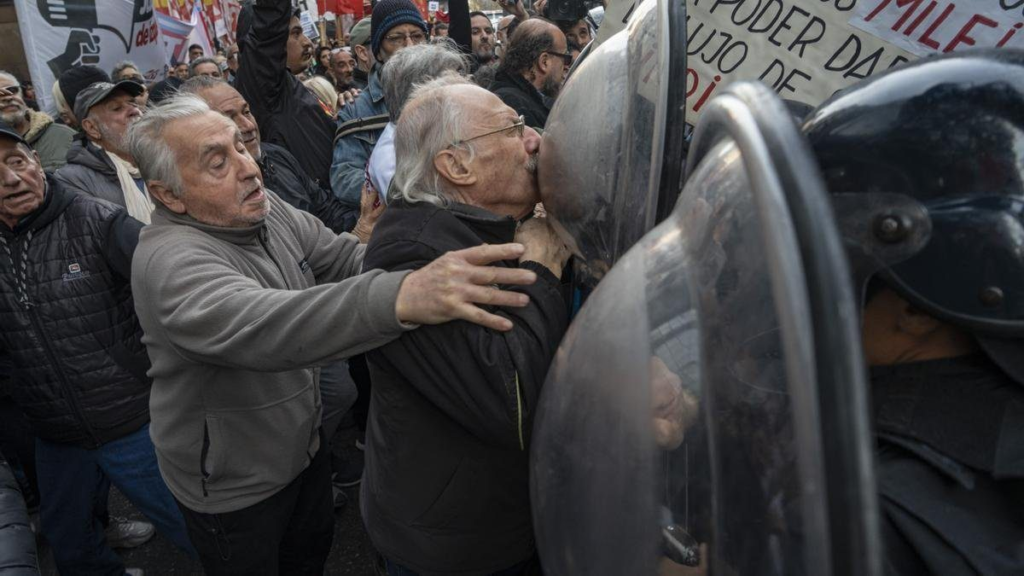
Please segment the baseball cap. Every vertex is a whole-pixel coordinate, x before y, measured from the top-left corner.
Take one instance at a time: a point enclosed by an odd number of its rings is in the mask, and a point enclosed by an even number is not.
[[[362,19],[351,27],[349,34],[350,34],[349,47],[352,47],[360,45],[366,45],[370,43],[370,36],[372,20],[370,16]]]
[[[24,139],[22,135],[6,122],[0,121],[0,137],[5,137],[10,138],[29,147],[28,142]]]
[[[145,90],[143,86],[135,82],[129,80],[125,80],[115,84],[108,82],[97,82],[82,90],[78,95],[77,100],[74,106],[74,114],[80,121],[87,116],[89,109],[106,99],[115,91],[123,91],[134,97],[143,94]]]

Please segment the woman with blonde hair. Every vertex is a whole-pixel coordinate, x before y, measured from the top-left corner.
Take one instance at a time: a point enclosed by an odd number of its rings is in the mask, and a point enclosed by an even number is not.
[[[338,93],[332,85],[330,81],[321,76],[314,76],[303,81],[303,83],[318,99],[326,114],[333,118],[337,115],[338,107]]]
[[[54,82],[52,89],[52,93],[58,113],[64,124],[72,128],[77,128],[77,121],[70,109],[61,90],[59,80]]]

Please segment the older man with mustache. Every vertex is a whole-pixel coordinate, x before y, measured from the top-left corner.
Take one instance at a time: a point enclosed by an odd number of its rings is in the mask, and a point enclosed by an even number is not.
[[[528,451],[535,408],[548,366],[568,323],[568,308],[559,281],[569,253],[541,217],[530,218],[539,199],[535,166],[541,137],[496,96],[451,73],[418,88],[404,108],[396,126],[396,168],[390,205],[376,225],[363,265],[390,271],[415,270],[447,251],[516,240],[527,248],[522,256],[502,262],[510,270],[531,270],[540,278],[534,285],[514,288],[530,297],[528,307],[495,312],[511,321],[513,329],[505,334],[463,322],[421,328],[367,353],[373,384],[362,498],[364,521],[375,547],[387,558],[389,576],[425,574],[479,574],[524,575],[537,573],[528,491]]]
[[[133,127],[130,146],[157,204],[152,225],[144,227],[132,265],[132,288],[152,367],[152,435],[162,474],[180,507],[207,574],[321,574],[332,543],[333,521],[329,458],[322,444],[319,368],[388,342],[421,325],[463,319],[501,331],[513,330],[513,321],[473,305],[525,306],[528,297],[491,286],[531,284],[538,277],[534,271],[485,266],[490,262],[519,258],[525,249],[515,244],[481,246],[443,255],[415,272],[374,270],[363,264],[364,248],[352,234],[335,235],[313,216],[295,209],[263,187],[259,166],[246,149],[238,126],[199,98],[183,94],[155,108]]]

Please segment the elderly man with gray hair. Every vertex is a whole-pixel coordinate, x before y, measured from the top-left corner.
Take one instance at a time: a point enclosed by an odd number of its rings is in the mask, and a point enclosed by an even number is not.
[[[400,117],[402,109],[416,85],[425,83],[446,73],[465,75],[469,73],[469,61],[453,42],[447,41],[437,44],[425,44],[412,46],[396,54],[385,64],[381,73],[381,82],[388,111],[389,119],[369,158],[367,170],[372,184],[385,203],[396,165],[394,141],[395,124]]]
[[[55,176],[64,186],[78,193],[94,196],[125,208],[130,215],[144,223],[148,223],[153,205],[134,160],[127,148],[128,128],[144,114],[137,98],[143,94],[144,87],[130,80],[115,83],[97,82],[80,91],[75,98],[74,115],[79,120],[83,137],[74,141],[67,154],[67,164],[55,172]]]
[[[151,225],[143,229],[132,265],[132,289],[152,368],[151,433],[162,475],[178,503],[207,574],[321,574],[332,543],[333,521],[328,452],[321,449],[319,367],[387,343],[421,325],[460,319],[479,323],[499,333],[513,329],[510,318],[476,307],[477,302],[515,307],[527,305],[527,296],[493,287],[533,283],[536,272],[485,265],[523,256],[524,247],[513,243],[495,244],[443,254],[415,272],[373,270],[362,265],[364,248],[352,234],[334,234],[312,215],[294,209],[263,186],[258,164],[247,151],[239,127],[194,95],[179,95],[156,108],[132,126],[129,148],[140,166],[156,204]]]
[[[486,574],[521,575],[537,573],[528,488],[528,450],[538,397],[551,359],[568,323],[568,307],[559,280],[569,252],[542,218],[531,217],[539,198],[535,166],[541,137],[496,96],[450,73],[418,88],[403,109],[395,130],[397,165],[390,205],[377,223],[363,265],[388,271],[417,270],[444,252],[492,243],[521,242],[527,249],[520,258],[502,263],[510,269],[531,270],[540,278],[535,285],[513,288],[529,297],[529,306],[495,312],[511,320],[514,328],[505,334],[463,322],[421,328],[367,353],[373,384],[362,495],[363,516],[372,542],[387,560],[388,575],[443,574]]]

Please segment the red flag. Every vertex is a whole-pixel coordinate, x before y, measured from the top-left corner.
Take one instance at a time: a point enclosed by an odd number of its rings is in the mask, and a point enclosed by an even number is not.
[[[427,0],[413,0],[414,3],[420,11],[424,21],[429,21],[428,6]]]

